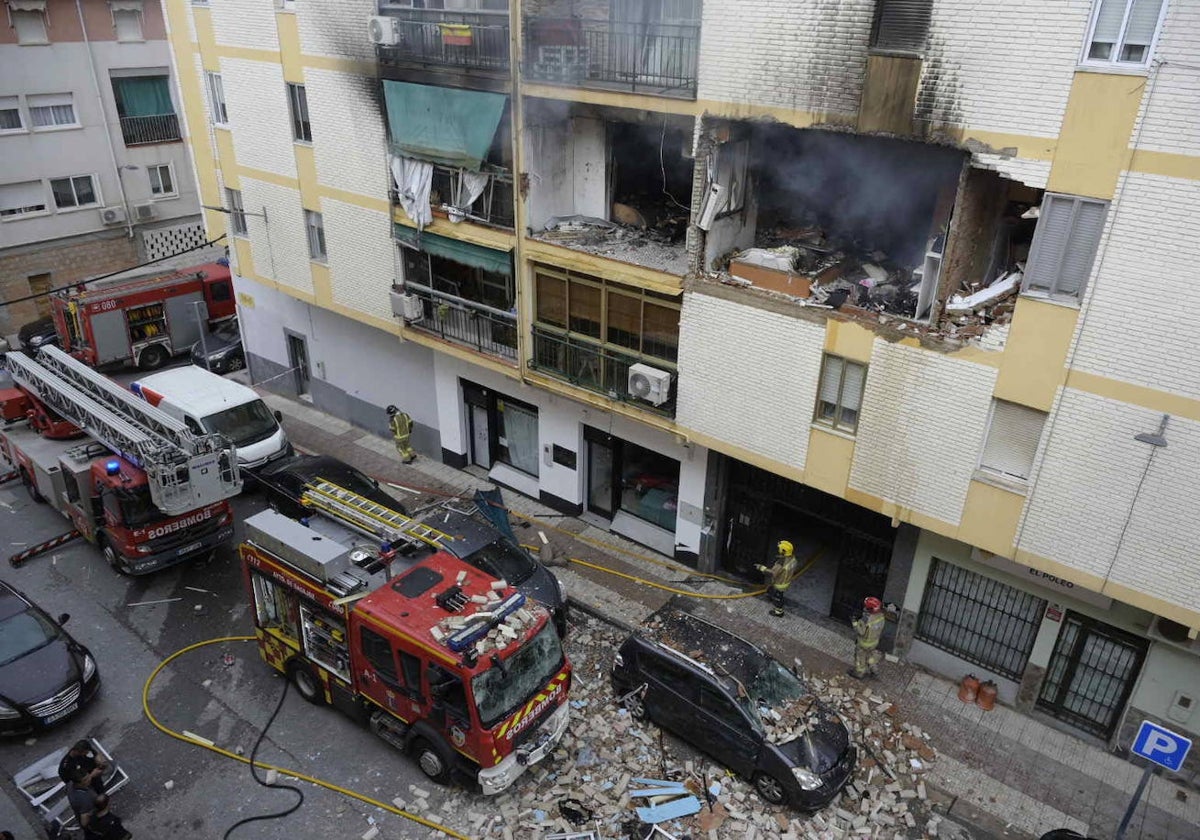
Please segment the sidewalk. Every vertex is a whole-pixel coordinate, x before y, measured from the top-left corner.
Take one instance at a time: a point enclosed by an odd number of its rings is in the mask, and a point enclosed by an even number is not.
[[[1000,706],[990,713],[957,700],[957,685],[902,662],[887,661],[872,689],[897,705],[902,717],[928,733],[939,754],[926,779],[951,815],[998,837],[1034,838],[1054,828],[1070,828],[1094,838],[1113,836],[1141,776],[1141,768],[1031,717]],[[299,448],[337,456],[377,478],[430,494],[396,490],[411,509],[435,500],[434,494],[458,494],[493,485],[484,477],[421,456],[413,465],[402,465],[391,442],[295,400],[262,391],[266,403],[283,414],[285,430]],[[576,517],[565,516],[509,489],[504,498],[513,512],[538,521],[518,537],[527,543],[539,543],[538,530],[546,535],[559,558],[575,557],[639,578],[702,594],[730,594],[739,590],[693,576],[690,569]],[[697,601],[696,611],[766,648],[785,663],[798,656],[810,673],[837,678],[852,661],[853,640],[849,629],[792,602],[784,619],[771,618],[765,598]],[[572,564],[555,568],[575,606],[616,624],[634,626],[673,597],[671,593],[614,575]],[[1186,840],[1200,836],[1200,794],[1156,776],[1150,783],[1125,837],[1131,840]]]

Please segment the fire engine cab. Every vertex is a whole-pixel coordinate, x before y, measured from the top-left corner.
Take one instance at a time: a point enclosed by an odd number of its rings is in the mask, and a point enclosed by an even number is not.
[[[571,669],[548,611],[507,584],[440,550],[414,563],[396,546],[380,542],[317,512],[302,523],[270,509],[245,520],[246,540],[240,548],[262,658],[275,669],[287,675],[304,698],[317,705],[331,705],[367,725],[384,740],[414,757],[423,773],[440,784],[458,776],[490,795],[506,790],[528,767],[544,759],[561,740],[568,726]],[[441,535],[428,530],[420,538],[435,545]]]

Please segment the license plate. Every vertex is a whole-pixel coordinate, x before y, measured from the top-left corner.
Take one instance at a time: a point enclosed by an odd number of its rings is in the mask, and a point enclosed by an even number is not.
[[[178,556],[182,556],[198,550],[201,546],[203,542],[197,541],[181,548],[177,551]]]
[[[74,703],[69,707],[43,719],[45,724],[50,724],[63,718],[71,714],[78,709],[78,703]]]

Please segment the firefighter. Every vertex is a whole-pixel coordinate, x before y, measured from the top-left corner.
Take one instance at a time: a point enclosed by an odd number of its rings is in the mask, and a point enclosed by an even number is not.
[[[796,571],[793,545],[787,541],[780,541],[777,545],[777,556],[774,565],[770,567],[759,564],[754,568],[770,577],[768,596],[772,604],[771,615],[781,618],[784,614],[784,595],[791,583]]]
[[[411,417],[406,413],[401,411],[394,405],[388,405],[386,410],[389,418],[389,425],[397,451],[404,463],[412,463],[417,455],[411,446],[412,422]]]
[[[879,659],[877,647],[883,631],[885,620],[880,599],[870,596],[864,599],[862,615],[851,623],[856,635],[854,668],[848,671],[849,675],[858,679],[862,679],[868,676],[874,677],[878,676],[877,666]]]

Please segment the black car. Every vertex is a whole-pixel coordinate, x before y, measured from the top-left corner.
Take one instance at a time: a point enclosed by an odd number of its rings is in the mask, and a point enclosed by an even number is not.
[[[801,678],[751,643],[711,623],[668,605],[647,620],[649,630],[633,633],[618,650],[612,674],[613,691],[635,719],[649,719],[751,780],[760,796],[770,804],[788,804],[804,810],[818,810],[833,800],[846,784],[855,768],[856,754],[843,719],[819,700]]]
[[[206,335],[202,341],[198,341],[192,346],[190,356],[192,364],[216,373],[225,373],[245,368],[245,356],[239,327],[236,317],[222,322],[211,332]]]
[[[88,649],[75,641],[61,626],[68,621],[70,615],[62,614],[56,622],[19,592],[0,581],[0,735],[18,735],[42,729],[70,717],[94,698],[100,686],[100,677],[96,663]]]
[[[59,345],[60,342],[52,316],[44,316],[22,326],[18,332],[18,340],[22,349],[33,350],[46,345]]]
[[[292,518],[303,519],[311,511],[300,503],[307,484],[322,479],[402,514],[408,514],[403,505],[391,495],[382,490],[376,481],[349,464],[331,456],[295,454],[270,464],[256,473],[255,477],[269,504],[281,513]]]

